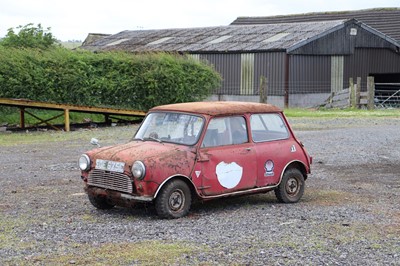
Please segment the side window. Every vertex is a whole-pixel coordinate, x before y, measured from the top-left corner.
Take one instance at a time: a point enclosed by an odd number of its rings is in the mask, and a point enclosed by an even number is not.
[[[227,130],[224,118],[213,118],[210,122],[207,129],[206,134],[203,140],[202,147],[212,147],[219,146],[221,145],[219,140],[220,140],[219,136],[225,133]]]
[[[210,122],[207,129],[206,134],[203,140],[201,147],[210,147],[221,146],[244,143],[248,141],[247,129],[246,124],[244,117],[236,116],[238,117],[231,117],[213,118]]]
[[[250,119],[252,139],[256,142],[270,141],[275,140],[286,139],[290,136],[287,128],[281,116],[277,114],[253,114]]]
[[[247,128],[246,123],[244,117],[230,117],[229,119],[232,138],[232,144],[239,144],[243,143],[248,142]]]

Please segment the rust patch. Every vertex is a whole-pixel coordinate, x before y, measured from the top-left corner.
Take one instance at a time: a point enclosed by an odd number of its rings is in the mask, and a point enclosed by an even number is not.
[[[258,113],[281,112],[282,110],[274,105],[268,104],[245,102],[221,101],[217,102],[200,102],[184,103],[165,105],[152,108],[150,111],[175,111],[182,112],[195,113],[215,116],[222,115],[241,115],[247,113]]]

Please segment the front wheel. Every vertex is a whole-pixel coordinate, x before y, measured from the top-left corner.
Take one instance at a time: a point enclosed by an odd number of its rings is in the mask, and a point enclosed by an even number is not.
[[[305,187],[304,177],[300,170],[295,168],[293,168],[285,171],[282,179],[280,184],[275,190],[275,194],[278,200],[283,203],[295,203],[299,201],[302,196],[304,192],[304,185]]]
[[[162,218],[172,219],[176,218],[180,218],[186,215],[189,211],[191,204],[191,192],[189,188],[185,182],[181,180],[176,179],[166,184],[161,190],[155,201],[155,206],[158,216]]]

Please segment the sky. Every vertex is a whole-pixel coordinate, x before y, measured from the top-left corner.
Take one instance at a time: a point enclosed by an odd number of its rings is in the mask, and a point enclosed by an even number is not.
[[[36,25],[40,23],[44,29],[49,28],[54,37],[62,41],[75,40],[84,40],[89,33],[101,33],[114,34],[126,30],[135,30],[200,27],[228,25],[238,17],[255,16],[269,16],[308,13],[313,12],[340,11],[355,10],[386,7],[400,7],[400,0],[382,0],[378,1],[366,0],[333,0],[329,1],[317,0],[276,0],[272,1],[252,0],[142,0],[113,0],[109,1],[97,0],[68,0],[64,1],[50,0],[0,0],[0,39],[6,35],[8,29],[14,28],[17,33],[17,27],[32,23]]]

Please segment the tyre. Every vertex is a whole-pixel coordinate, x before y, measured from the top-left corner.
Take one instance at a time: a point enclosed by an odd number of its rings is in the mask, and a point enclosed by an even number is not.
[[[98,209],[104,209],[102,210],[108,209],[112,209],[115,205],[108,201],[107,198],[99,196],[88,195],[89,200],[92,205]]]
[[[184,181],[176,179],[166,184],[161,190],[155,201],[155,205],[156,211],[159,217],[164,218],[170,219],[179,218],[185,216],[189,211],[191,204],[191,192],[188,186]]]
[[[280,184],[275,190],[275,194],[278,200],[283,203],[295,203],[299,201],[302,196],[304,192],[304,185],[305,187],[304,177],[300,170],[296,168],[292,168],[287,170],[286,170],[284,174]]]

